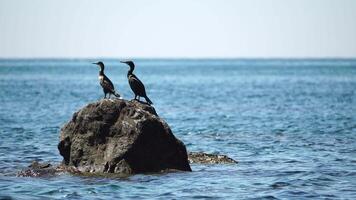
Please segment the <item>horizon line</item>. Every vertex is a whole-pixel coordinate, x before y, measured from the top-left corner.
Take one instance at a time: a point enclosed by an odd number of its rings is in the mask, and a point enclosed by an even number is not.
[[[259,57],[255,56],[247,57],[104,57],[82,57],[78,56],[80,57],[0,57],[0,60],[81,60],[96,59],[111,60],[116,59],[120,60],[121,59],[144,60],[259,60],[314,60],[332,60],[336,59],[345,60],[356,60],[356,55],[355,57],[333,56],[327,56],[321,57],[315,56],[308,56],[304,57],[300,56],[290,57]]]

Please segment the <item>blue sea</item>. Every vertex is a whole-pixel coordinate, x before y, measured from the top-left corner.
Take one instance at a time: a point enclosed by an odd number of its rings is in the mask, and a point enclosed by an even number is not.
[[[185,143],[188,150],[224,154],[240,162],[236,165],[230,164],[212,165],[192,164],[192,172],[136,175],[123,179],[98,177],[83,177],[65,174],[59,176],[39,178],[16,177],[16,173],[30,164],[33,160],[48,161],[54,164],[60,163],[62,159],[57,150],[60,129],[71,117],[73,113],[90,102],[95,102],[104,96],[98,81],[98,66],[90,64],[98,59],[1,59],[0,64],[0,199],[267,199],[356,199],[356,59],[165,59],[137,59],[135,73],[145,84],[148,95],[153,102],[157,113],[168,122],[175,135]],[[125,99],[133,99],[133,94],[128,85],[126,75],[128,68],[117,59],[102,59],[106,65],[105,72]]]

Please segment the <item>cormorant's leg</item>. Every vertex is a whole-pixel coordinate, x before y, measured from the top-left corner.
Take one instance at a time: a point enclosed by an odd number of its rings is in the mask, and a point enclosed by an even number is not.
[[[134,100],[137,100],[137,95],[135,94]]]
[[[111,97],[111,93],[109,93],[109,98],[108,96],[109,100]]]
[[[104,93],[105,95],[104,94],[104,99],[106,99],[106,95],[108,94]]]

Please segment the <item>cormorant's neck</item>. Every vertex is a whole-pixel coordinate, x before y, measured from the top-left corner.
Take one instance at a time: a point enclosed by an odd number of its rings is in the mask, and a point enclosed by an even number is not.
[[[104,68],[105,67],[101,66],[100,67],[99,75],[104,75]]]
[[[128,76],[133,74],[134,68],[133,66],[130,66],[130,68],[127,75],[128,75]]]

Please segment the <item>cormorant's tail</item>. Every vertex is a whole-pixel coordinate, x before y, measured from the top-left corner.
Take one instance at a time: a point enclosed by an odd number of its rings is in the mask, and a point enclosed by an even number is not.
[[[119,98],[120,96],[120,94],[119,94],[115,91],[113,91],[113,95]]]
[[[147,103],[151,105],[152,104],[154,103],[147,97],[147,95],[144,97]]]

